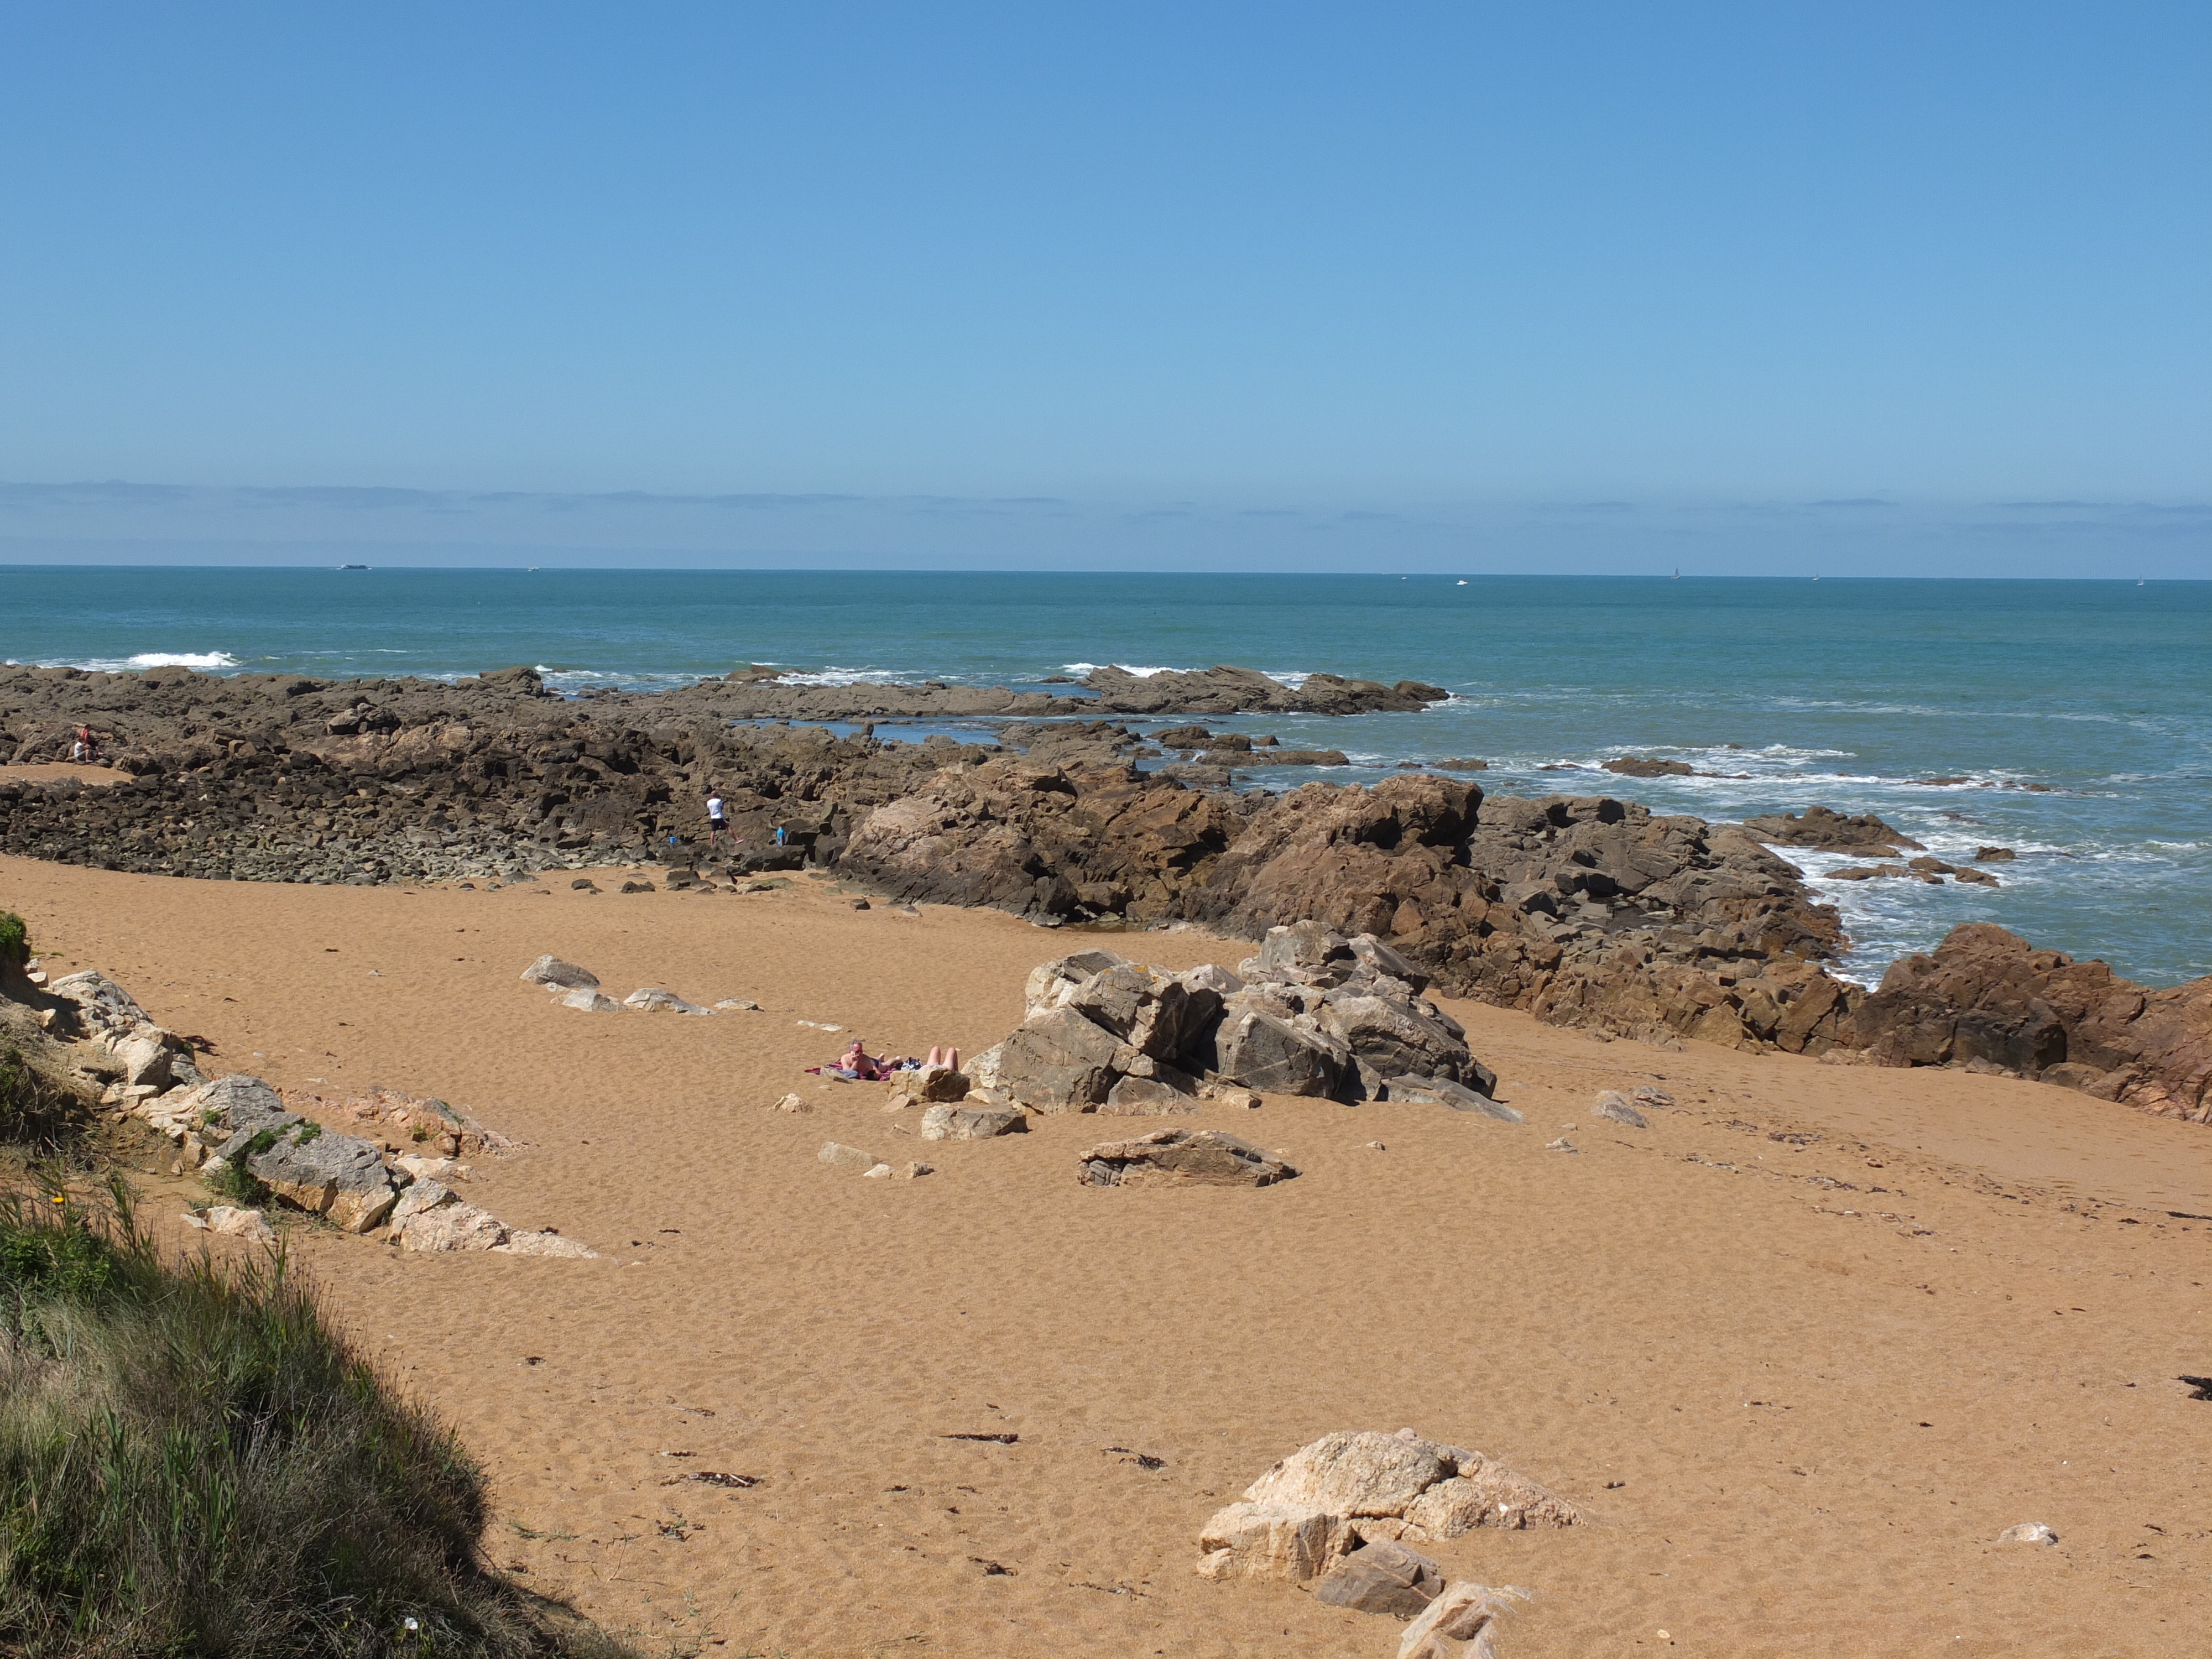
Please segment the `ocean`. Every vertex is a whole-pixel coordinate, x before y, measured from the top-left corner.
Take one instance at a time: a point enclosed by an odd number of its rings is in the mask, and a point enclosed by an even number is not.
[[[1253,770],[1261,787],[1381,779],[1404,760],[1481,757],[1489,793],[1612,794],[1713,819],[1825,805],[1877,814],[1954,862],[1988,845],[2014,848],[1996,889],[1820,879],[1844,860],[1787,852],[1844,917],[1853,943],[1844,971],[1871,982],[1899,953],[1930,947],[1960,921],[1986,920],[2158,986],[2212,973],[2212,582],[2037,581],[841,572],[0,568],[0,658],[113,670],[180,662],[214,672],[451,678],[529,662],[556,688],[667,688],[750,663],[775,664],[816,680],[962,681],[1024,687],[1107,662],[1139,669],[1246,665],[1290,680],[1315,671],[1443,685],[1451,700],[1419,714],[1216,719],[1213,728],[1275,732],[1286,746],[1341,749],[1351,769]],[[1585,769],[1627,754],[1688,763],[1698,775],[1632,780]]]

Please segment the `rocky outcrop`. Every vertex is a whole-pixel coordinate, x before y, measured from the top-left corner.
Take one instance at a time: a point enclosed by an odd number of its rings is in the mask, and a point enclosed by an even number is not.
[[[1371,935],[1349,939],[1309,923],[1271,930],[1259,955],[1241,963],[1237,975],[1210,966],[1172,975],[1096,950],[1043,963],[1030,975],[1022,1026],[970,1065],[975,1089],[986,1098],[1046,1112],[1174,1113],[1196,1110],[1201,1095],[1223,1088],[1357,1101],[1391,1091],[1404,1098],[1423,1084],[1488,1094],[1496,1079],[1469,1054],[1463,1027],[1418,993],[1426,976]]]
[[[1966,924],[1954,929],[1932,954],[1911,954],[1893,963],[1876,994],[1856,1003],[1849,1034],[1875,1063],[1895,1066],[1975,1065],[2074,1087],[2093,1096],[2199,1123],[2212,1122],[2212,977],[2160,991],[2125,980],[2100,961],[2079,962],[2062,952],[2042,951],[1994,924]]]
[[[1185,919],[1250,937],[1294,921],[1383,939],[1449,994],[1529,1010],[1552,1021],[1664,1040],[1686,1037],[1816,1053],[1834,1045],[1853,990],[1820,971],[1844,939],[1835,911],[1812,901],[1796,872],[1739,826],[1714,825],[1601,797],[1486,798],[1474,781],[1425,774],[1393,777],[1372,787],[1312,785],[1279,797],[1202,793],[1125,766],[1060,774],[1002,758],[946,772],[861,822],[844,852],[842,868],[902,897],[999,906],[1047,921],[1110,913],[1134,923]],[[1326,1058],[1283,1056],[1310,1077],[1327,1073]],[[1261,1029],[1261,1042],[1281,1050],[1279,1034]]]
[[[1847,817],[1817,804],[1802,813],[1747,818],[1742,826],[1769,842],[1807,848],[1869,855],[1892,855],[1900,849],[1924,851],[1923,844],[1905,836],[1872,814]]]
[[[1373,1540],[1403,1544],[1446,1540],[1486,1526],[1511,1528],[1569,1526],[1579,1519],[1576,1507],[1480,1452],[1428,1441],[1409,1428],[1394,1434],[1364,1431],[1328,1434],[1278,1463],[1247,1488],[1241,1500],[1218,1511],[1200,1532],[1199,1573],[1209,1578],[1275,1577],[1303,1583],[1322,1578],[1352,1553]]]
[[[1407,679],[1389,685],[1324,673],[1310,674],[1294,689],[1254,670],[1222,666],[1202,671],[1157,672],[1140,676],[1118,667],[1106,666],[1090,673],[1082,683],[1097,694],[1097,707],[1117,714],[1225,714],[1245,713],[1350,714],[1376,712],[1414,712],[1449,696],[1444,689]]]

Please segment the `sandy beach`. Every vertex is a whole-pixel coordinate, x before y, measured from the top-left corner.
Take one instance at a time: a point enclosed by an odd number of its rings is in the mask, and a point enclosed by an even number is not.
[[[1717,1654],[2196,1655],[2212,1621],[2212,1409],[2175,1378],[2212,1372],[2212,1131],[2021,1080],[1601,1040],[1480,1005],[1449,1002],[1522,1126],[1418,1105],[1270,1098],[1255,1112],[1211,1106],[1200,1120],[1282,1151],[1302,1175],[1265,1190],[1085,1188],[1076,1154],[1146,1126],[1066,1115],[998,1141],[923,1143],[884,1088],[802,1076],[858,1034],[878,1053],[986,1048],[1019,1021],[1023,979],[1039,961],[1091,944],[1170,967],[1236,963],[1254,947],[1194,930],[1078,936],[990,911],[856,909],[827,879],[756,894],[299,886],[130,875],[0,858],[0,907],[22,912],[51,970],[105,969],[162,1023],[212,1044],[205,1066],[341,1099],[375,1084],[450,1100],[521,1146],[477,1163],[468,1196],[517,1227],[555,1227],[603,1253],[597,1261],[422,1255],[304,1225],[287,1233],[344,1324],[396,1378],[456,1423],[492,1475],[494,1557],[613,1628],[683,1653],[1386,1656],[1401,1627],[1282,1585],[1206,1583],[1192,1573],[1200,1523],[1275,1460],[1329,1430],[1412,1428],[1498,1457],[1583,1510],[1566,1531],[1480,1532],[1429,1548],[1455,1575],[1531,1589],[1500,1646],[1516,1659],[1663,1650]],[[617,997],[640,985],[762,1006],[707,1018],[569,1012],[517,976],[546,951],[590,966]],[[816,1161],[831,1139],[937,1168],[916,1182],[867,1182]],[[1591,1118],[1595,1093],[1651,1082],[1678,1100],[1640,1131]],[[184,1249],[177,1212],[197,1182],[149,1179],[154,1227]],[[2055,1547],[1994,1542],[2021,1522],[2048,1523]]]

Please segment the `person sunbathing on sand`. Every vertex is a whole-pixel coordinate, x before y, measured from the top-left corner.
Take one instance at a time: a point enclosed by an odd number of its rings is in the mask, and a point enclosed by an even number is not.
[[[836,1063],[835,1069],[850,1075],[860,1080],[878,1081],[889,1079],[893,1064],[871,1056],[866,1052],[862,1041],[857,1037],[846,1053]]]
[[[960,1069],[960,1055],[957,1047],[941,1047],[932,1046],[923,1064],[926,1067],[941,1066],[957,1073]]]

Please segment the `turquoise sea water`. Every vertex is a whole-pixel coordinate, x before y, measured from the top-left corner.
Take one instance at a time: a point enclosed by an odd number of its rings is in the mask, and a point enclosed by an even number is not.
[[[1482,757],[1492,793],[1607,793],[1712,818],[1826,805],[1875,812],[1955,861],[1988,843],[2017,849],[1996,890],[1892,882],[1827,884],[1856,941],[1846,969],[1870,979],[1900,951],[1929,946],[1958,921],[1983,918],[2161,985],[2212,972],[2212,583],[1584,578],[829,573],[0,568],[0,658],[112,669],[182,661],[218,671],[453,677],[524,661],[544,667],[552,686],[667,687],[750,662],[775,663],[825,678],[1017,684],[1104,662],[1143,668],[1240,664],[1288,678],[1316,671],[1442,684],[1452,701],[1422,714],[1209,721],[1350,754],[1355,769],[1253,773],[1264,787],[1380,778],[1402,759]],[[1628,753],[1686,761],[1714,776],[1640,780],[1568,769]],[[1815,878],[1841,860],[1790,854]]]

